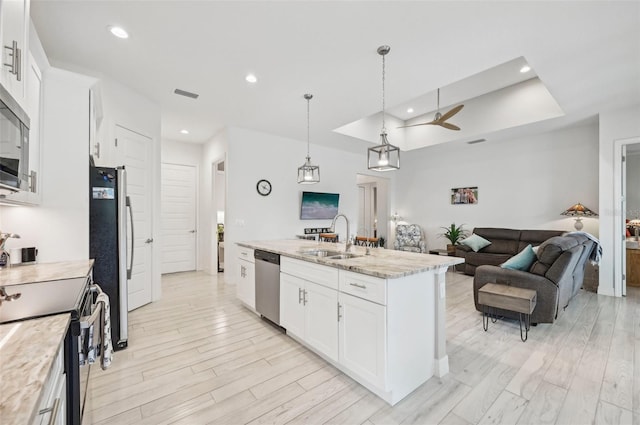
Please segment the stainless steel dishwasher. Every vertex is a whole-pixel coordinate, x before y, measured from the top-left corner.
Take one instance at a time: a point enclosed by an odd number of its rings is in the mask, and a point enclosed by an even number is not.
[[[254,250],[255,266],[255,282],[256,308],[257,312],[275,324],[279,325],[280,291],[280,255],[270,252],[259,250]]]

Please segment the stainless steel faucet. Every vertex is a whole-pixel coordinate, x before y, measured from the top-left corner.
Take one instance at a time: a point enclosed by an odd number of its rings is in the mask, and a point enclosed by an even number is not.
[[[335,224],[338,218],[338,217],[342,217],[345,219],[346,225],[346,234],[347,232],[346,241],[345,252],[350,252],[352,244],[350,238],[350,224],[348,218],[343,214],[337,214],[334,218],[331,226],[332,232],[335,232]]]
[[[0,268],[7,268],[11,267],[11,263],[10,256],[9,252],[5,250],[5,244],[8,238],[20,238],[19,234],[9,233],[4,233],[0,230],[0,257],[4,257],[5,262],[5,266],[0,266]]]

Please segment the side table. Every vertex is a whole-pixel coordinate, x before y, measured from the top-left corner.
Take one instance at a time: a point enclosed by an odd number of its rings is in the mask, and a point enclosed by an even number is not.
[[[492,307],[511,311],[519,313],[520,335],[523,342],[527,340],[531,322],[530,316],[536,306],[537,294],[535,290],[520,288],[501,284],[489,283],[479,289],[478,294],[478,304],[483,305],[483,329],[487,331],[490,316],[493,323],[497,322],[497,317],[495,314],[491,317],[490,312]],[[523,321],[525,330],[523,337]]]

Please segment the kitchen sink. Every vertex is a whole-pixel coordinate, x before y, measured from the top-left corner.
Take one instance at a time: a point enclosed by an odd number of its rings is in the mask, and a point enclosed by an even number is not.
[[[348,259],[360,257],[362,255],[359,255],[351,253],[340,253],[340,254],[328,256],[327,259],[337,259],[335,260],[342,259]]]
[[[323,249],[313,249],[311,250],[306,250],[298,251],[300,254],[318,257],[332,257],[341,254],[341,252],[340,251],[336,251]]]

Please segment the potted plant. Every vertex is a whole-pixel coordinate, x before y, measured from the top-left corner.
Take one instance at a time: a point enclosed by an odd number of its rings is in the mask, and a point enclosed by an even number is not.
[[[463,229],[464,224],[456,227],[455,223],[451,223],[450,227],[440,227],[445,230],[445,231],[438,236],[443,237],[449,240],[450,244],[447,244],[447,250],[450,256],[455,253],[455,246],[463,239],[468,235],[468,231]]]

